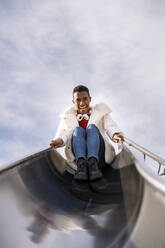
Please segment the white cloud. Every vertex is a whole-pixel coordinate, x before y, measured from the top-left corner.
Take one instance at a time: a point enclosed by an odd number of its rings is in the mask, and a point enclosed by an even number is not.
[[[53,137],[58,121],[58,116],[68,105],[72,104],[71,99],[72,88],[79,82],[85,82],[91,90],[94,100],[104,101],[112,107],[114,117],[127,135],[156,152],[163,153],[165,119],[163,115],[164,109],[164,81],[165,77],[164,68],[165,57],[163,52],[165,39],[164,28],[165,18],[162,10],[164,5],[162,1],[156,3],[152,1],[143,1],[133,2],[129,0],[124,1],[89,1],[86,5],[83,0],[76,1],[64,1],[15,1],[14,5],[9,1],[1,7],[0,45],[1,53],[1,66],[0,98],[0,106],[1,112],[0,125],[11,129],[15,136],[31,150],[32,137],[34,136],[34,147],[39,143],[46,144],[51,136]],[[2,141],[8,143],[8,138]],[[31,137],[29,142],[29,132]],[[7,153],[7,148],[3,153]],[[21,137],[19,134],[21,129]]]

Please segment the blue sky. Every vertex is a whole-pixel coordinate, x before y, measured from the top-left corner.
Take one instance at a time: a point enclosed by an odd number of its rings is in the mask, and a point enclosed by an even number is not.
[[[142,0],[137,1],[125,0],[114,1],[110,0],[97,1],[91,0],[87,2],[70,0],[64,1],[42,0],[38,1],[24,0],[0,0],[0,121],[0,131],[1,135],[0,144],[0,164],[8,163],[23,156],[47,147],[54,136],[59,122],[59,115],[66,108],[72,104],[72,88],[81,82],[90,88],[93,102],[104,101],[112,108],[113,112],[112,116],[116,121],[127,137],[164,157],[165,115],[164,116],[165,94],[165,71],[164,67],[165,61],[165,2],[161,0],[156,1]]]

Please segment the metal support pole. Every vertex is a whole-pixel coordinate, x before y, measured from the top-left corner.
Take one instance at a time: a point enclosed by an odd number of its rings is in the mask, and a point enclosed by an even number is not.
[[[165,175],[165,171],[164,169],[164,173],[160,174],[159,173],[160,173],[161,165],[165,166],[165,161],[164,159],[149,151],[143,147],[137,144],[131,140],[125,137],[124,136],[124,140],[128,145],[133,147],[139,151],[143,153],[144,157],[144,161],[146,156],[146,155],[153,159],[154,160],[159,163],[158,176],[159,175]]]

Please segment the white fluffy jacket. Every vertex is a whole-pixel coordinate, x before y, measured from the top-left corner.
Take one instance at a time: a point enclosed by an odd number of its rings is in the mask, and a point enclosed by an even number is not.
[[[110,144],[109,139],[113,137],[114,133],[118,133],[121,132],[117,125],[112,119],[110,115],[112,111],[107,105],[103,103],[100,103],[93,106],[92,107],[90,118],[88,122],[88,125],[93,124],[95,124],[98,128],[104,139],[105,145],[105,159],[106,163],[110,164],[114,158],[115,154],[115,152],[114,147]],[[75,158],[73,153],[72,152],[72,147],[71,143],[72,135],[73,131],[76,126],[79,126],[76,116],[76,112],[73,106],[64,112],[61,116],[61,121],[56,134],[55,139],[58,138],[62,138],[64,142],[65,150],[66,157],[68,162],[71,166],[73,168],[75,168],[75,164],[74,162]]]

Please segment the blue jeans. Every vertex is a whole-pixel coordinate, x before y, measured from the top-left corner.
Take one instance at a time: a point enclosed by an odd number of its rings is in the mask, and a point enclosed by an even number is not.
[[[106,165],[105,160],[105,147],[104,140],[99,130],[94,124],[90,124],[85,131],[82,127],[78,126],[74,129],[72,136],[72,150],[74,154],[75,158],[75,162],[76,161],[81,157],[87,159],[91,157],[95,157],[98,159],[99,163],[99,168],[101,169]]]

